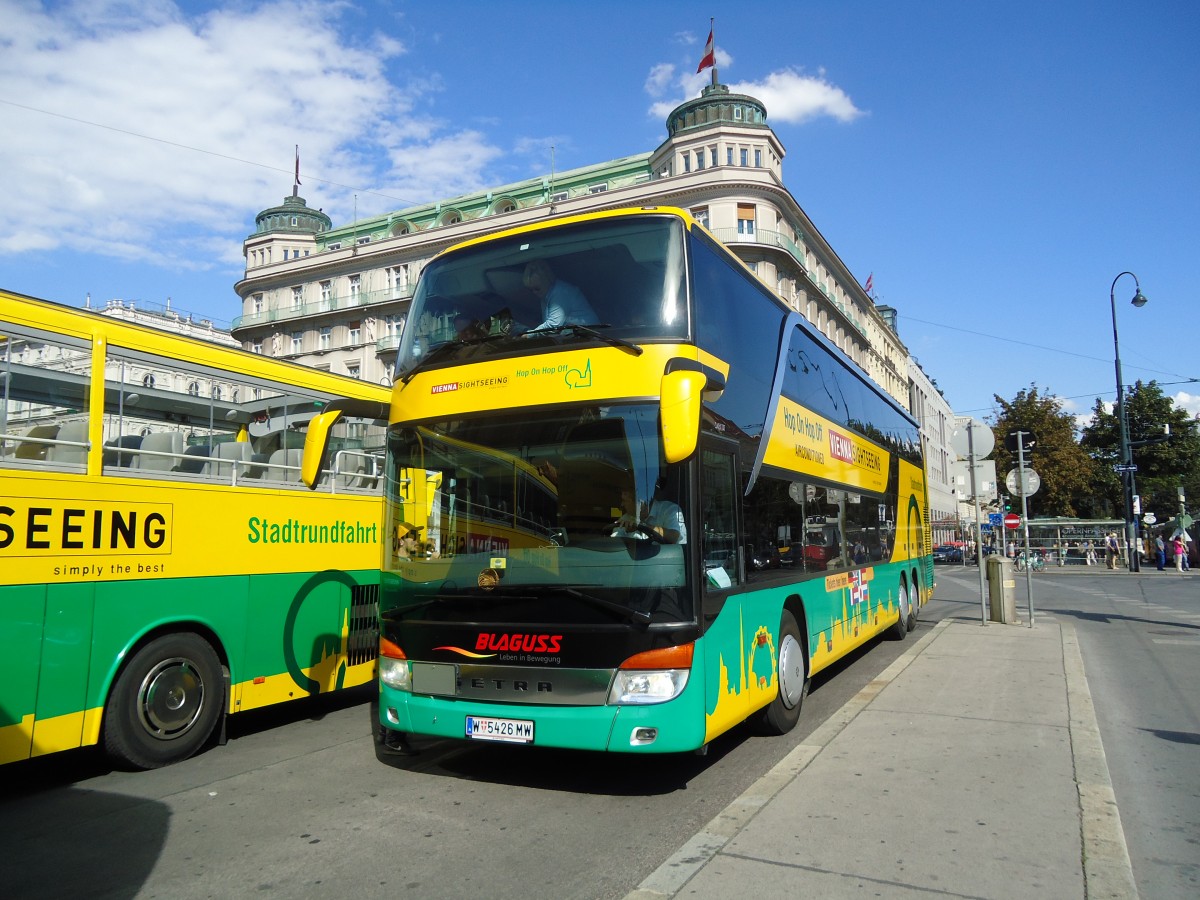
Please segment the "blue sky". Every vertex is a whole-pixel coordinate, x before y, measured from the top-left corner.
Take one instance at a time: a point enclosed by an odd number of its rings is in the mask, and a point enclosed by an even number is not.
[[[165,302],[226,324],[242,310],[232,286],[243,274],[242,244],[258,212],[290,194],[294,146],[301,145],[302,195],[341,224],[368,215],[547,173],[570,168],[651,150],[663,142],[665,111],[696,94],[707,75],[693,74],[714,15],[721,81],[761,98],[785,147],[784,178],[793,195],[861,283],[873,272],[877,299],[899,310],[899,334],[957,411],[987,418],[996,393],[1008,399],[1033,382],[1079,414],[1115,394],[1111,310],[1103,291],[1121,271],[1134,271],[1150,303],[1133,309],[1134,279],[1123,276],[1115,288],[1125,382],[1157,378],[1180,405],[1200,414],[1200,360],[1195,349],[1200,313],[1193,291],[1200,194],[1200,5],[1195,2],[856,0],[708,5],[678,2],[293,2],[47,2],[0,0],[0,156],[5,212],[0,222],[0,287],[72,304],[113,299]]]

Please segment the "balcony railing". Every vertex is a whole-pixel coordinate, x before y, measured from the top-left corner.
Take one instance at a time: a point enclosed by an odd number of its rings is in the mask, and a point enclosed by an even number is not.
[[[783,249],[794,259],[803,273],[812,281],[812,276],[806,266],[804,251],[786,234],[773,230],[757,229],[751,234],[740,233],[736,228],[717,228],[710,230],[713,235],[727,245],[750,243]],[[817,285],[821,292],[864,337],[867,333],[865,327],[851,309],[832,295],[826,283],[822,282]]]
[[[411,299],[415,287],[411,285],[405,288],[388,288],[330,297],[298,306],[282,306],[274,309],[242,315],[233,319],[232,330],[273,322],[295,319],[343,310],[351,309],[400,300]]]

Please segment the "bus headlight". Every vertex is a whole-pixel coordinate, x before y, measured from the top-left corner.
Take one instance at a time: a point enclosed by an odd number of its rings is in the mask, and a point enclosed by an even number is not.
[[[411,691],[411,668],[406,656],[400,647],[386,638],[381,637],[379,651],[379,678],[382,683],[393,689],[404,691]]]
[[[694,645],[689,643],[684,645],[656,649],[639,653],[625,660],[618,669],[609,693],[608,704],[613,705],[664,703],[677,697],[686,687],[692,662]]]
[[[608,701],[610,705],[641,704],[650,704],[666,702],[678,696],[686,686],[690,670],[673,669],[656,671],[636,670],[629,671],[619,670],[613,682]]]

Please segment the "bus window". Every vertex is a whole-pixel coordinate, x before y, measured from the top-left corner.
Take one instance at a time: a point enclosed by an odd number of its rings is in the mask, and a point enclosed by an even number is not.
[[[82,472],[86,462],[88,426],[88,382],[91,354],[87,345],[64,336],[53,336],[0,323],[0,464],[19,466],[41,462]]]

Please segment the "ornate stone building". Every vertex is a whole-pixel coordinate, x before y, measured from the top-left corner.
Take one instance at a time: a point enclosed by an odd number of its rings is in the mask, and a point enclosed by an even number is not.
[[[258,215],[256,232],[245,240],[246,273],[235,286],[244,306],[231,331],[246,349],[377,382],[390,383],[398,342],[417,279],[424,265],[439,251],[459,241],[555,215],[629,206],[672,205],[690,210],[792,308],[798,310],[904,406],[910,405],[907,349],[783,182],[784,147],[767,122],[767,112],[761,101],[713,82],[698,97],[675,108],[667,119],[667,140],[650,153],[644,153],[396,211],[336,228],[321,210],[312,210],[297,193]]]

